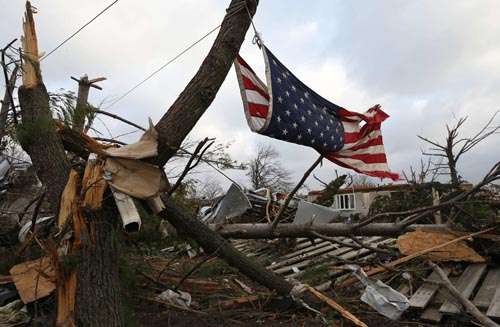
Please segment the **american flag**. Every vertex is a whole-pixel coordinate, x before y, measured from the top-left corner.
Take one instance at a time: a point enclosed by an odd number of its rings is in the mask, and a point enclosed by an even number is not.
[[[266,69],[267,85],[262,82],[246,62],[238,55],[234,62],[239,84],[247,121],[252,131],[274,138],[293,143],[312,147],[332,162],[344,167],[366,175],[383,178],[399,179],[398,174],[389,171],[381,131],[381,123],[389,116],[376,105],[363,114],[350,111],[328,101],[306,86],[279,61],[266,47],[262,45]]]

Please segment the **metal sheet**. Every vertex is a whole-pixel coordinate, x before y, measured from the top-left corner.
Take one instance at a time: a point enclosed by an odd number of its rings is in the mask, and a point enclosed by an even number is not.
[[[209,218],[204,222],[211,223],[223,223],[232,218],[242,215],[248,209],[253,208],[249,200],[243,191],[236,185],[232,184],[223,198],[217,205],[215,209]]]
[[[293,223],[297,224],[301,224],[312,223],[312,224],[319,223],[328,223],[340,220],[341,216],[337,210],[309,202],[305,201],[299,201],[298,208]]]

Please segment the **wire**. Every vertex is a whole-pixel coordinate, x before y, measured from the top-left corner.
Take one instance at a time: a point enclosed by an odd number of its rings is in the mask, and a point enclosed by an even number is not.
[[[131,88],[118,98],[110,103],[110,104],[103,109],[107,109],[111,107],[115,104],[120,101],[131,93],[166,67],[187,52],[214,32],[221,27],[222,24],[219,25],[210,30],[210,31],[194,42],[159,68],[150,74],[144,79]],[[231,6],[226,9],[226,15],[225,19],[233,16],[246,6],[245,0],[241,0],[243,1],[238,2]]]
[[[101,11],[89,21],[68,37],[53,49],[48,53],[41,58],[40,61],[44,60],[46,58],[56,51],[71,39],[75,36],[86,27],[89,25],[100,16],[120,0],[115,0],[105,8]]]
[[[120,101],[131,93],[166,67],[187,52],[192,48],[202,41],[218,29],[222,25],[218,25],[186,48],[179,53],[159,68],[150,74],[145,78],[130,89],[114,101],[108,106],[104,109],[107,109],[111,107],[115,104]]]

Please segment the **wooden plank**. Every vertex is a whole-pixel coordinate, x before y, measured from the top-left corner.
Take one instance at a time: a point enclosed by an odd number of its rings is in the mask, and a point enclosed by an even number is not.
[[[439,307],[451,296],[445,288],[439,288],[437,294],[421,315],[420,318],[425,321],[440,322],[443,316],[444,315],[439,311]],[[450,280],[452,284],[456,285],[458,277],[451,277]]]
[[[300,255],[310,251],[324,247],[331,245],[331,243],[327,241],[322,241],[314,244],[310,243],[305,247],[300,247],[295,249],[295,251],[286,254],[280,257],[283,259],[288,259],[298,255]]]
[[[488,308],[495,294],[496,289],[500,284],[500,268],[493,268],[495,269],[490,269],[480,288],[473,301],[474,305],[481,309],[485,309]]]
[[[314,251],[306,256],[300,257],[300,260],[296,261],[288,266],[276,269],[277,268],[273,269],[276,273],[281,274],[285,273],[289,271],[294,267],[298,268],[302,268],[307,266],[314,262],[316,262],[322,259],[328,258],[334,256],[338,256],[347,253],[356,252],[360,250],[349,247],[340,247],[337,245],[331,244],[333,245],[320,249],[323,251]],[[292,270],[292,274],[298,274],[301,272],[293,272]]]
[[[322,264],[330,260],[336,260],[340,259],[342,264],[344,264],[343,260],[350,260],[354,258],[360,258],[369,255],[372,251],[364,248],[362,249],[355,249],[344,247],[345,248],[340,248],[311,259],[295,264],[294,267],[303,268],[308,266]],[[290,274],[286,274],[285,277],[288,278],[295,278],[299,276],[302,272],[293,272]],[[392,239],[387,240],[382,240],[375,244],[385,244],[395,241]],[[280,270],[280,272],[278,270],[274,272],[282,274],[287,272]]]
[[[432,272],[427,278],[428,282],[424,282],[420,287],[413,295],[410,299],[410,306],[414,308],[420,309],[424,309],[427,305],[432,299],[438,290],[440,285],[432,282],[439,282],[440,278],[436,272]],[[448,276],[450,272],[450,269],[448,268],[444,270]]]
[[[456,287],[464,297],[468,299],[471,295],[476,286],[483,274],[486,270],[487,264],[470,264],[465,270],[459,278]],[[440,308],[439,311],[445,314],[455,314],[460,313],[461,309],[455,305],[454,301],[447,300]]]
[[[488,309],[486,314],[490,317],[495,318],[500,318],[500,285],[497,284],[497,288],[495,292],[494,296]]]

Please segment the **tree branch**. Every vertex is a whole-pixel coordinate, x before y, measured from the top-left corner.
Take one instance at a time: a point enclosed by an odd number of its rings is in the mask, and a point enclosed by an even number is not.
[[[285,210],[288,206],[290,202],[295,194],[300,188],[311,173],[321,162],[323,158],[323,155],[320,155],[304,174],[300,181],[297,184],[293,190],[288,194],[286,199],[285,201],[280,208],[280,209],[272,224],[272,229],[274,230],[281,219],[283,215]]]

